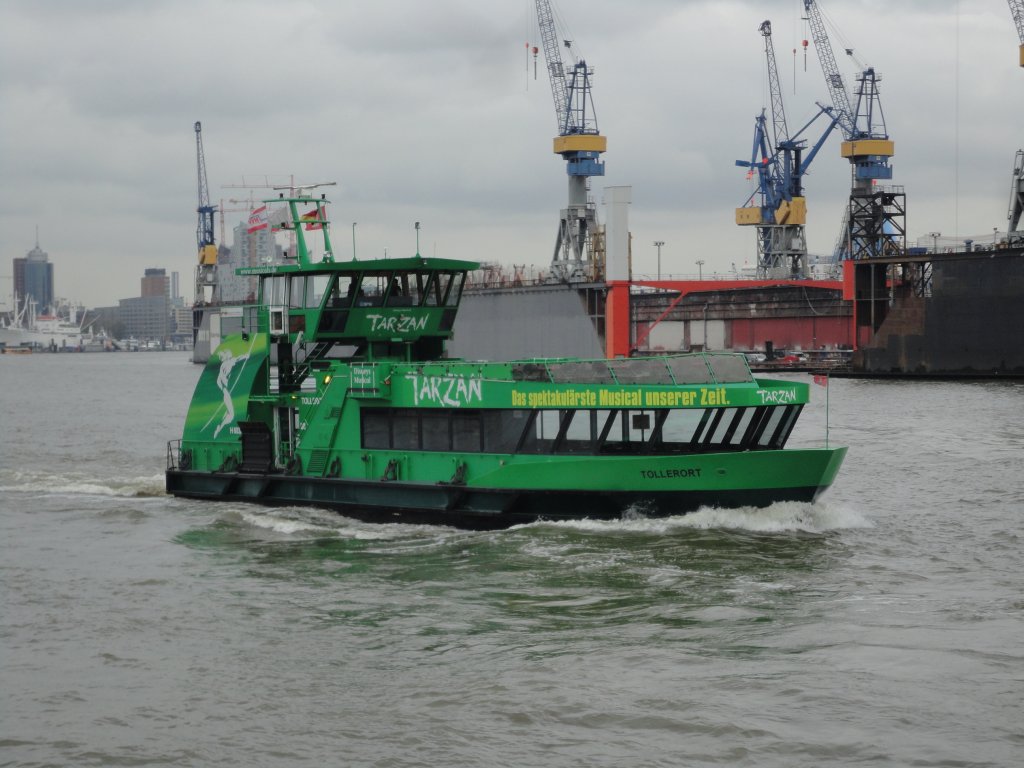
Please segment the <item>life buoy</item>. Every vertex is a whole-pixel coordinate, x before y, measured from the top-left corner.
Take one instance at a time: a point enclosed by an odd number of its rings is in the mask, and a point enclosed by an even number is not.
[[[340,477],[340,470],[341,466],[340,459],[341,458],[335,457],[331,463],[328,470],[328,476],[333,477]]]
[[[301,459],[297,456],[292,456],[288,461],[286,465],[286,473],[290,475],[300,474],[301,470]]]
[[[179,468],[182,470],[189,470],[192,465],[192,450],[187,450],[182,452],[179,463]]]

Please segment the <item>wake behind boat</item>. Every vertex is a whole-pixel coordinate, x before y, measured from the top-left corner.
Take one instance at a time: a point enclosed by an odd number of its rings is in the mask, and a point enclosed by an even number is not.
[[[680,514],[705,506],[764,506],[779,501],[812,501],[831,484],[845,456],[846,448],[788,449],[784,447],[809,394],[807,384],[754,378],[741,354],[711,353],[614,360],[542,359],[507,362],[475,362],[444,358],[466,276],[477,262],[420,257],[334,262],[323,199],[300,194],[286,199],[297,244],[296,263],[238,270],[259,277],[259,301],[246,313],[243,333],[226,338],[203,370],[190,406],[182,438],[168,444],[167,491],[181,497],[327,507],[362,520],[438,523],[470,528],[498,528],[542,519],[615,518],[632,509],[655,517]],[[323,225],[324,255],[315,262],[303,231],[311,219]],[[314,205],[315,215],[299,213]]]

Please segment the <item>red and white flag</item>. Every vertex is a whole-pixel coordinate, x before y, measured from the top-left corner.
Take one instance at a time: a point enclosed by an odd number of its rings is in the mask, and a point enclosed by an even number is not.
[[[829,382],[828,380],[828,376],[824,374],[814,374],[813,379],[814,383],[823,387],[827,387]]]
[[[249,214],[248,223],[248,233],[252,233],[264,229],[268,228],[268,217],[267,206],[264,205],[259,208],[255,209]]]

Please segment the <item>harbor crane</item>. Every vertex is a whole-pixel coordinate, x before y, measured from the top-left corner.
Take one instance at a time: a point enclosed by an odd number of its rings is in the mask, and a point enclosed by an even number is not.
[[[591,77],[594,70],[580,57],[568,69],[562,62],[560,39],[568,52],[572,53],[572,42],[559,37],[550,0],[535,0],[538,24],[554,102],[558,131],[553,143],[554,153],[565,159],[568,178],[568,204],[561,212],[551,267],[551,280],[561,282],[579,282],[597,279],[603,270],[601,231],[597,222],[596,205],[589,199],[590,177],[604,176],[604,165],[599,156],[606,151],[607,139],[599,133],[591,93]]]
[[[214,238],[214,214],[217,210],[210,201],[202,139],[201,124],[198,120],[194,126],[196,142],[198,189],[198,221],[197,228],[198,262],[196,273],[195,305],[214,305],[219,299],[217,268],[218,250]],[[194,329],[198,330],[199,312]]]
[[[1008,241],[1013,244],[1024,242],[1024,230],[1020,230],[1022,215],[1024,211],[1024,149],[1019,149],[1016,153],[1011,180],[1011,189],[1008,216]],[[1024,0],[1008,0],[1009,7],[1020,39],[1019,60],[1020,66],[1024,68]]]
[[[770,20],[766,20],[758,28],[764,38],[772,113],[772,143],[769,139],[766,114],[764,108],[755,120],[754,140],[750,160],[738,160],[735,165],[748,168],[748,176],[757,176],[757,186],[743,207],[736,209],[736,224],[753,225],[757,227],[758,258],[757,271],[759,278],[802,278],[808,275],[805,229],[806,219],[806,201],[803,195],[803,176],[838,122],[831,108],[819,105],[819,112],[793,136],[789,136],[773,44]],[[828,116],[829,124],[805,157],[808,142],[800,137],[823,114]]]
[[[1019,62],[1021,67],[1024,67],[1024,0],[1008,0],[1009,7],[1021,42],[1019,51],[1020,57]]]
[[[878,188],[877,182],[893,179],[889,159],[894,153],[894,143],[887,133],[879,93],[880,76],[873,67],[866,68],[857,76],[856,103],[852,102],[835,59],[819,6],[814,0],[803,1],[814,44],[839,125],[844,137],[841,147],[841,156],[849,160],[851,167],[851,190],[842,233],[834,256],[835,260],[858,259],[882,256],[905,250],[905,198],[901,188]]]

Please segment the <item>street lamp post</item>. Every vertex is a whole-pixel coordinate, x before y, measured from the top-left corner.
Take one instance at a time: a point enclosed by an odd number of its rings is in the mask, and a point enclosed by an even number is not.
[[[355,234],[357,222],[353,222],[351,226],[352,226],[352,245],[353,249],[352,256],[353,260],[356,260],[356,234]]]
[[[698,279],[702,281],[702,267],[705,263],[705,260],[696,260],[696,264],[698,267]]]
[[[930,236],[933,240],[933,253],[937,253],[937,239],[941,236],[941,232],[930,232],[928,236]]]
[[[657,278],[660,282],[661,278],[661,248],[666,242],[658,240],[653,243],[657,250]]]

